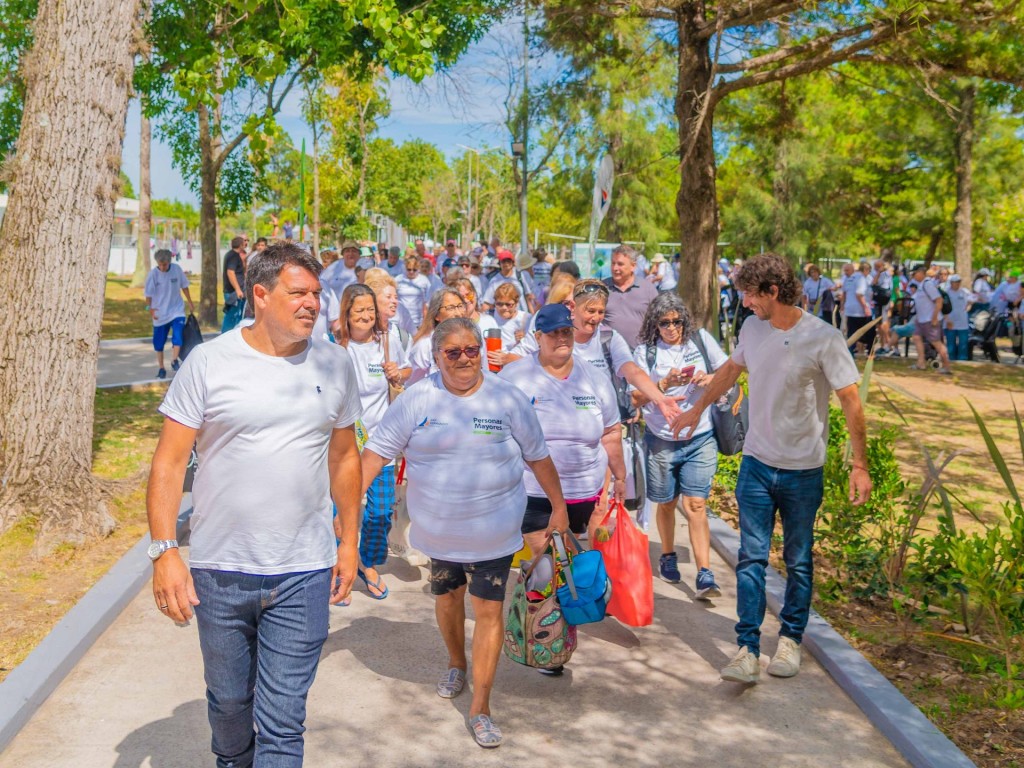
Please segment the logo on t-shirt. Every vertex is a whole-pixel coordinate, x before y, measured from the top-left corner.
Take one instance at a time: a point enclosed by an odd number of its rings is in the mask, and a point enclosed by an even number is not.
[[[499,433],[504,430],[504,423],[502,419],[473,417],[473,434],[484,435],[490,435],[497,432]]]
[[[572,398],[577,410],[586,410],[598,407],[598,402],[596,397],[592,395],[573,395]]]
[[[425,417],[422,421],[417,424],[417,428],[439,428],[448,426],[447,422],[435,418]]]
[[[384,375],[383,364],[379,363],[368,363],[367,366],[368,374],[372,377],[380,377]]]

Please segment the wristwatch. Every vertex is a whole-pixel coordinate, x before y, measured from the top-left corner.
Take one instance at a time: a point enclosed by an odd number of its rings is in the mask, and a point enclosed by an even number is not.
[[[151,560],[155,561],[159,558],[168,550],[178,548],[179,545],[177,540],[154,540],[147,549],[147,553]]]

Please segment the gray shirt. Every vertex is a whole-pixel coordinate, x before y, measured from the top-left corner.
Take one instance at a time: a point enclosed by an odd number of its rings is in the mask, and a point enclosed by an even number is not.
[[[748,370],[750,426],[742,452],[772,467],[789,470],[815,469],[824,465],[829,423],[828,411],[831,392],[859,382],[859,373],[839,330],[803,310],[800,319],[790,330],[782,331],[753,315],[745,321],[732,360]]]
[[[657,297],[658,292],[654,285],[641,277],[638,272],[634,277],[633,285],[623,291],[615,286],[611,277],[603,281],[610,290],[604,323],[621,334],[629,346],[631,350],[637,346],[639,335],[648,306],[653,299]]]

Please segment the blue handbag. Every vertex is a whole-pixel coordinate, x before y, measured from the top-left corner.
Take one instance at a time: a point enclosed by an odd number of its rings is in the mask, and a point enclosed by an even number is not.
[[[566,583],[559,586],[556,593],[566,621],[572,626],[602,621],[605,616],[607,605],[611,596],[612,586],[603,562],[602,554],[595,550],[583,551],[574,538],[578,552],[573,556],[568,555],[560,533],[553,533],[552,542]]]

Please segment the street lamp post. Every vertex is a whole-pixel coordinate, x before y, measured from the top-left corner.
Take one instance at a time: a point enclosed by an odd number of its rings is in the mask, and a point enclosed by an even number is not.
[[[525,263],[529,250],[528,241],[528,210],[527,197],[529,168],[528,162],[529,86],[528,70],[529,66],[529,38],[528,15],[528,3],[524,3],[524,13],[523,84],[522,126],[521,141],[519,146],[522,165],[522,182],[520,192],[520,210],[521,228],[520,247],[522,256],[521,263]],[[516,143],[513,143],[513,155],[516,155]]]

